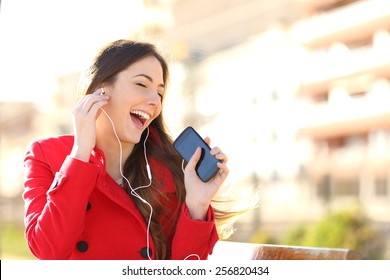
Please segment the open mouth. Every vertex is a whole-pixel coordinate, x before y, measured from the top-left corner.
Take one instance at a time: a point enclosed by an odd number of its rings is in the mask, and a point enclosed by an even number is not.
[[[134,110],[130,112],[130,114],[131,118],[136,125],[138,127],[143,128],[145,123],[150,119],[150,116],[146,113],[138,110]]]

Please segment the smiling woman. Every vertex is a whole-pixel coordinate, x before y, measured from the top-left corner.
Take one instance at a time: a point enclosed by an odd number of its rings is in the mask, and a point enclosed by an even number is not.
[[[181,158],[172,147],[172,140],[165,127],[162,111],[162,101],[168,81],[168,65],[152,44],[125,40],[119,40],[108,44],[101,49],[83,78],[79,88],[80,99],[72,111],[74,134],[35,140],[29,145],[25,163],[25,179],[24,188],[26,237],[29,248],[38,259],[207,259],[219,237],[234,214],[218,211],[211,206],[211,202],[228,175],[227,157],[218,146],[209,152],[219,160],[218,166],[220,170],[209,182],[202,182],[196,174],[195,168],[200,157],[200,150],[195,152],[183,172]]]

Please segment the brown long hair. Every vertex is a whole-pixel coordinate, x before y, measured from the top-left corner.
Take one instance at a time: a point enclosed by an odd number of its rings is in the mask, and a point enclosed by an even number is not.
[[[116,80],[116,75],[137,61],[147,56],[155,56],[159,61],[162,68],[164,85],[168,84],[169,76],[169,72],[167,63],[163,57],[158,53],[156,47],[149,43],[126,40],[117,40],[106,45],[98,52],[92,64],[80,81],[78,95],[91,94],[103,83],[112,83]],[[166,128],[162,112],[150,125],[160,140],[161,148],[153,142],[149,136],[146,143],[148,152],[153,158],[169,167],[176,185],[176,194],[179,204],[172,219],[179,214],[179,208],[185,197],[184,177],[181,164],[182,160],[173,147],[173,142]],[[162,212],[164,201],[164,193],[157,188],[158,184],[153,180],[151,188],[142,188],[137,191],[139,195],[147,201],[153,208],[153,213],[150,226],[150,234],[155,245],[155,249],[156,259],[166,259],[170,257],[170,248],[167,248],[161,225],[159,223],[157,217]],[[140,186],[148,181],[147,173],[145,167],[146,162],[143,153],[143,143],[146,136],[146,130],[141,138],[140,142],[136,144],[131,154],[125,161],[123,171],[131,184],[135,186]],[[147,223],[149,219],[150,210],[149,206],[133,196],[129,187],[127,186],[126,190],[134,202]],[[235,214],[216,210],[217,224],[221,225]],[[227,232],[223,229],[220,233]]]

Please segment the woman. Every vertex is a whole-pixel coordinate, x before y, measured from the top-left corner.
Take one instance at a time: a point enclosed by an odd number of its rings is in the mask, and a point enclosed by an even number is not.
[[[107,45],[98,53],[86,76],[85,88],[81,89],[83,96],[72,110],[74,134],[38,140],[29,145],[25,161],[25,180],[24,187],[26,239],[31,252],[39,259],[207,259],[218,239],[215,214],[210,203],[229,173],[226,155],[216,146],[210,153],[222,162],[218,164],[220,171],[206,184],[196,176],[195,168],[201,153],[199,148],[194,154],[183,172],[181,159],[172,146],[172,141],[165,128],[162,113],[162,103],[168,81],[168,68],[166,62],[151,44],[122,40],[118,40]]]

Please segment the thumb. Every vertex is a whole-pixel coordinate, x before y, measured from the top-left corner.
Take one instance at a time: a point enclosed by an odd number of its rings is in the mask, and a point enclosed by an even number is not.
[[[198,163],[202,153],[202,148],[198,147],[195,151],[187,165],[187,169],[189,167],[190,169],[195,170],[197,163]]]

